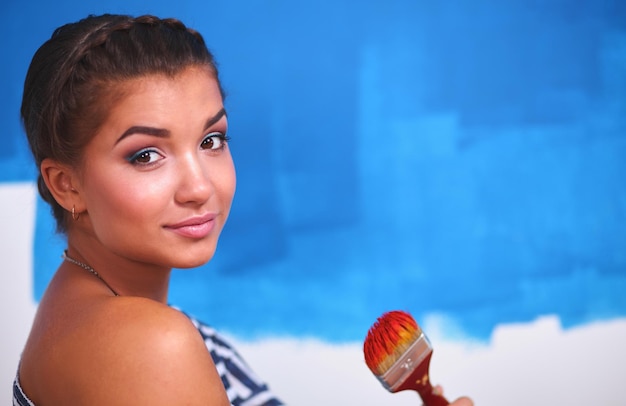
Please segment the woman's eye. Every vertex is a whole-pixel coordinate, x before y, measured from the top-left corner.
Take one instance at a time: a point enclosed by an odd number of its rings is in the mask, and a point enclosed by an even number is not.
[[[201,149],[215,150],[219,150],[225,148],[226,144],[229,139],[226,135],[220,132],[212,132],[205,137],[201,144]]]
[[[142,150],[134,154],[128,158],[129,162],[133,164],[143,165],[147,165],[155,162],[163,158],[157,151],[146,149],[148,150]]]

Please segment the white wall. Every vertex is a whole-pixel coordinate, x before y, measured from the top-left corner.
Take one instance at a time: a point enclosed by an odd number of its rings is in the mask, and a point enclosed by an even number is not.
[[[451,341],[442,334],[441,321],[434,317],[422,325],[436,348],[430,370],[434,382],[443,384],[450,399],[467,393],[481,406],[575,405],[613,406],[626,405],[622,389],[626,359],[626,319],[595,323],[563,331],[557,317],[545,317],[529,324],[503,325],[496,329],[489,344],[466,341]],[[273,389],[291,405],[402,405],[413,406],[421,404],[415,393],[388,394],[364,365],[360,342],[334,345],[314,340],[283,339],[243,342],[233,337],[239,350],[260,376],[269,382]],[[4,326],[0,348],[0,380],[8,398],[21,350],[36,308],[32,298],[32,247],[35,213],[36,189],[32,184],[1,184],[0,189],[0,254],[5,263],[0,276],[0,323]]]
[[[531,405],[576,406],[626,406],[623,387],[626,352],[622,343],[626,342],[626,320],[595,324],[563,332],[555,317],[547,317],[530,324],[504,326],[497,329],[489,345],[447,341],[434,334],[428,334],[435,348],[431,365],[431,376],[434,382],[442,384],[450,400],[461,395],[470,395],[478,406],[527,406]],[[421,404],[413,392],[391,394],[385,391],[364,364],[360,343],[335,347],[316,342],[270,341],[261,343],[240,344],[238,348],[257,370],[290,405],[357,405],[362,406],[395,405],[417,406]],[[434,326],[425,324],[425,331],[432,330]]]
[[[2,325],[2,341],[0,347],[0,383],[3,387],[6,394],[0,398],[10,399],[11,383],[15,375],[20,353],[28,333],[36,308],[32,293],[32,249],[35,215],[36,187],[32,184],[15,183],[11,184],[0,184],[0,257],[4,261],[0,275],[0,325]]]

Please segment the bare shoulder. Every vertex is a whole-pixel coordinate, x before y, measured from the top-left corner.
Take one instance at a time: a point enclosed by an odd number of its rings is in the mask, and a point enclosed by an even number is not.
[[[224,388],[208,351],[200,335],[189,319],[182,313],[163,304],[146,299],[129,297],[108,298],[106,304],[97,307],[88,313],[84,322],[84,328],[71,339],[72,349],[65,348],[65,353],[71,353],[71,375],[72,388],[71,392],[80,398],[82,404],[99,405],[143,404],[158,405],[184,404],[189,405],[229,405]]]

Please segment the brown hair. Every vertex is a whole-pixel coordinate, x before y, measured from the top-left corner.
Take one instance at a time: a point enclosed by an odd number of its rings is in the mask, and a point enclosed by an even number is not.
[[[75,166],[79,162],[82,150],[95,134],[106,118],[110,106],[120,94],[113,87],[120,82],[150,74],[163,74],[172,76],[191,66],[206,66],[211,70],[219,84],[216,64],[201,35],[175,19],[162,19],[148,15],[137,17],[107,14],[98,16],[90,16],[77,22],[64,25],[56,29],[49,40],[40,47],[33,57],[25,80],[21,112],[21,116],[31,150],[38,168],[44,159],[50,158],[59,162]],[[66,232],[66,212],[54,199],[40,174],[38,178],[38,190],[43,199],[50,204],[59,232]]]

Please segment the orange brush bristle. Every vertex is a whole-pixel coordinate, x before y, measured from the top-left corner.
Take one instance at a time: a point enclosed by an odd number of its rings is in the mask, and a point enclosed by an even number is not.
[[[364,351],[365,361],[368,367],[375,375],[383,375],[421,334],[421,329],[411,315],[405,312],[396,310],[384,313],[372,326],[368,332],[364,344]]]

